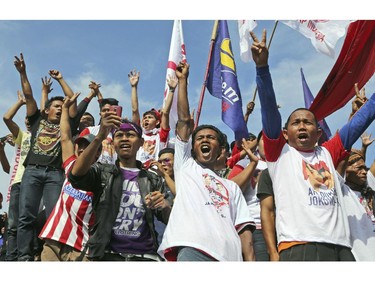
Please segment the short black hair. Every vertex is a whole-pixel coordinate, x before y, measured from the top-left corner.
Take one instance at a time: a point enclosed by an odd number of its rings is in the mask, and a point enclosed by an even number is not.
[[[174,155],[175,154],[175,150],[172,148],[166,147],[168,148],[165,148],[159,151],[158,156],[159,157],[164,154],[166,153],[170,153]]]
[[[294,110],[289,116],[285,124],[284,129],[287,129],[288,127],[289,121],[290,123],[290,118],[293,114],[294,113],[301,110],[307,111],[313,114],[315,123],[317,127],[319,127],[318,122],[314,113],[315,112],[313,112],[310,110],[306,108],[298,108]]]
[[[226,137],[218,128],[212,125],[203,124],[205,125],[200,125],[195,128],[192,134],[192,144],[194,147],[195,138],[196,134],[201,130],[206,129],[210,129],[216,132],[217,134],[218,140],[220,147],[225,147],[227,142]]]
[[[103,106],[107,104],[112,105],[118,105],[119,103],[119,101],[117,99],[113,98],[104,98],[100,101],[99,106],[100,110]]]
[[[82,116],[86,116],[86,115],[90,116],[93,120],[93,126],[95,124],[95,120],[94,116],[90,113],[86,111],[87,112],[84,112]]]
[[[49,109],[53,102],[54,101],[62,101],[62,102],[64,101],[64,97],[62,96],[55,96],[49,99],[45,102],[45,109]]]

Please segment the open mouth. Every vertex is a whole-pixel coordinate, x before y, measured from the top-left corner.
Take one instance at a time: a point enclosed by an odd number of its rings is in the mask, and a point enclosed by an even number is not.
[[[123,149],[127,150],[131,148],[132,147],[128,144],[124,143],[125,144],[122,144],[118,147],[121,149]]]
[[[207,156],[210,152],[211,149],[210,148],[208,145],[202,145],[201,147],[201,151],[204,156]]]
[[[301,141],[306,141],[308,138],[308,134],[306,133],[301,133],[298,135],[298,139]]]

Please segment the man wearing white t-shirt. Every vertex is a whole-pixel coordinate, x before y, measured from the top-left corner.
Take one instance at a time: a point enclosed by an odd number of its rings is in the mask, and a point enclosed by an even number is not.
[[[374,191],[368,186],[366,178],[367,170],[363,155],[361,151],[353,149],[348,159],[345,164],[345,179],[338,175],[342,185],[342,190],[344,197],[344,205],[348,216],[350,231],[350,238],[353,244],[352,251],[357,261],[375,261],[375,227],[374,204]],[[342,174],[344,174],[342,170],[337,170]]]
[[[278,109],[268,64],[268,50],[266,46],[266,31],[264,30],[260,42],[252,31],[253,44],[251,48],[253,59],[256,64],[256,78],[261,106],[264,146],[267,165],[273,186],[276,209],[276,226],[278,249],[279,256],[275,255],[275,260],[286,261],[354,261],[355,259],[351,251],[350,230],[346,211],[342,204],[343,198],[338,177],[335,170],[340,161],[344,159],[355,142],[375,118],[375,94],[370,98],[358,111],[347,124],[340,129],[335,136],[321,146],[317,146],[318,140],[322,133],[313,112],[303,108],[296,109],[290,115],[283,130],[281,124],[281,116]]]
[[[190,66],[186,63],[180,63],[176,70],[179,91],[177,104],[178,112],[177,135],[175,147],[174,171],[175,175],[176,195],[171,214],[158,253],[168,261],[231,261],[254,260],[253,247],[243,247],[241,239],[247,232],[251,232],[253,225],[246,203],[239,186],[232,181],[219,177],[214,171],[216,161],[225,147],[225,139],[221,131],[212,125],[200,125],[192,132],[191,120],[187,95],[187,80]],[[242,252],[244,248],[246,252]]]

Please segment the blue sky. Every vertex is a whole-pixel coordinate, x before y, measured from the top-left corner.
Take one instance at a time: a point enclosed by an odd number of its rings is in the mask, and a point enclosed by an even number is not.
[[[41,78],[48,74],[49,69],[60,70],[73,91],[82,93],[80,99],[89,93],[88,85],[92,79],[102,84],[101,90],[104,96],[117,98],[124,107],[124,115],[130,116],[130,88],[127,74],[134,68],[140,71],[141,75],[138,91],[141,112],[154,107],[161,108],[173,20],[0,20],[0,69],[1,77],[0,82],[2,101],[0,105],[0,112],[2,116],[17,99],[16,91],[20,89],[19,75],[13,64],[14,56],[23,53],[26,63],[28,75],[36,101],[40,101]],[[308,84],[315,97],[331,69],[340,51],[344,38],[339,39],[335,49],[335,60],[316,51],[309,40],[296,31],[279,22],[270,49],[270,68],[281,113],[284,122],[292,109],[304,106],[301,83],[300,68],[302,67]],[[210,41],[214,20],[183,20],[182,23],[188,63],[190,63],[189,94],[191,108],[197,108],[207,62]],[[227,20],[237,67],[237,73],[244,107],[252,99],[255,87],[255,67],[253,62],[243,63],[239,56],[239,40],[237,20]],[[233,140],[233,133],[221,120],[221,101],[211,96],[206,89],[199,124],[210,123],[219,127]],[[352,108],[350,104],[331,115],[326,120],[333,133],[346,122]],[[248,130],[257,134],[261,129],[259,101],[257,97],[255,109],[248,122]],[[254,31],[260,36],[262,28],[266,28],[270,37],[275,20],[257,20],[258,25]],[[93,100],[87,109],[99,120],[97,102]],[[23,128],[23,119],[25,115],[25,108],[21,108],[15,119]],[[375,91],[373,78],[365,87],[368,97]],[[59,85],[54,81],[51,96],[63,94]],[[374,160],[374,145],[369,147],[367,165]],[[8,180],[8,175],[0,171],[0,181],[5,184]],[[0,125],[0,136],[8,134],[6,125]],[[7,147],[6,151],[9,159],[13,158],[13,150]],[[0,190],[5,196],[7,185],[2,183]],[[374,124],[367,130],[375,136]],[[359,141],[354,147],[360,146]],[[4,211],[7,205],[4,201]]]

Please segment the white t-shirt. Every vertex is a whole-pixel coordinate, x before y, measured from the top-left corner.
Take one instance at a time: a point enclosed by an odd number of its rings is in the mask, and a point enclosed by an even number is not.
[[[253,220],[250,216],[245,200],[239,186],[232,181],[217,176],[212,170],[202,167],[190,156],[191,150],[191,141],[185,143],[176,138],[175,147],[175,155],[174,162],[176,189],[176,196],[172,210],[158,253],[167,260],[173,260],[176,256],[176,252],[173,251],[174,247],[185,246],[192,247],[204,252],[219,261],[242,261],[241,241],[238,232],[242,229],[245,224],[251,224]],[[168,252],[173,254],[169,256]]]
[[[277,238],[278,243],[296,241],[328,243],[351,247],[349,227],[346,213],[342,205],[343,198],[340,185],[330,152],[325,147],[316,147],[310,152],[305,152],[299,151],[285,143],[285,141],[272,145],[272,140],[268,140],[264,137],[265,148],[276,149],[268,152],[268,159],[276,158],[276,161],[266,161],[272,181],[275,197],[275,204],[277,208],[276,224]],[[333,145],[337,151],[343,150],[340,147],[341,141],[337,135],[330,140],[328,145]],[[278,152],[281,144],[282,150]]]
[[[161,128],[155,128],[147,133],[144,129],[143,132],[142,137],[144,140],[143,146],[141,146],[137,152],[136,159],[144,163],[148,162],[152,160],[157,160],[158,158],[159,151],[167,146],[168,141],[169,131]]]
[[[251,216],[254,220],[257,229],[261,229],[260,204],[260,201],[256,195],[257,195],[257,191],[258,183],[254,184],[253,179],[247,184],[247,185],[243,193]],[[236,163],[236,166],[240,166],[244,169],[246,166],[250,164],[250,159],[246,158],[241,160]],[[267,165],[265,161],[259,160],[257,165],[256,170],[262,171],[267,168]]]
[[[97,160],[97,162],[98,162],[105,164],[114,164],[117,159],[117,154],[115,151],[113,144],[113,137],[111,132],[110,132],[107,137],[107,138],[102,141],[102,150],[101,154]],[[99,132],[100,128],[100,124],[95,126],[90,126],[85,128],[82,132],[81,134],[84,134],[83,131],[85,131],[96,136]]]
[[[344,183],[344,179],[338,174],[339,181],[340,180],[343,193],[344,204],[348,218],[351,235],[350,236],[351,241],[353,245],[352,248],[352,252],[357,262],[358,261],[375,261],[375,235],[374,222],[371,220],[374,220],[374,216],[372,212],[367,212],[361,202],[361,197],[363,201],[363,199],[360,193],[352,190],[351,188]]]

